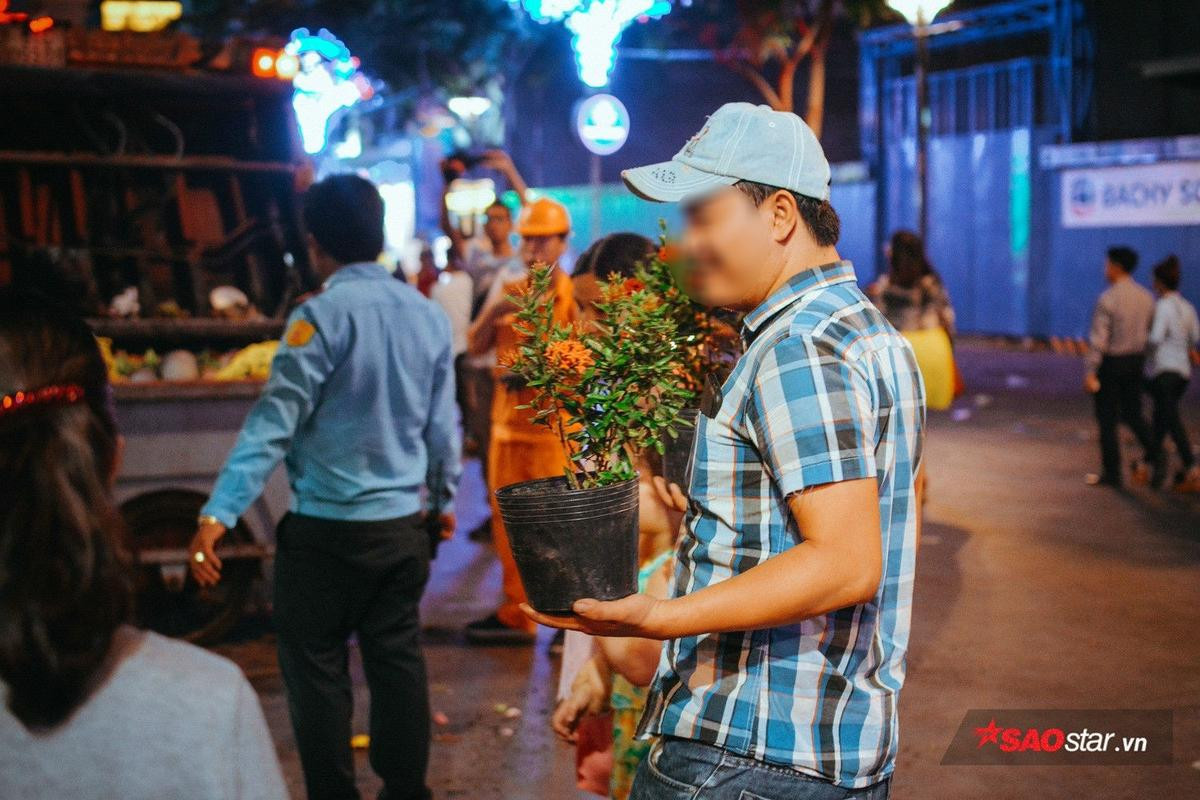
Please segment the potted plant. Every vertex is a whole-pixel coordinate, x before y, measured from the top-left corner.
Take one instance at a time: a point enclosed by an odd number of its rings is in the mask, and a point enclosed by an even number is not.
[[[674,372],[687,399],[676,420],[667,430],[667,436],[659,447],[662,457],[664,478],[686,489],[690,481],[690,466],[697,421],[700,413],[700,401],[705,392],[718,392],[722,381],[741,350],[736,317],[702,305],[691,298],[686,290],[686,263],[676,245],[670,242],[663,223],[659,248],[636,273],[651,292],[661,297],[676,326],[676,346],[673,352]]]
[[[532,605],[545,614],[567,615],[578,598],[617,599],[636,592],[638,527],[637,453],[648,448],[658,448],[668,427],[691,397],[675,375],[676,322],[670,307],[639,278],[601,281],[600,320],[589,328],[555,323],[550,293],[551,267],[533,266],[526,289],[511,298],[516,305],[516,330],[523,340],[504,366],[536,394],[530,404],[534,421],[555,431],[571,465],[563,475],[500,487],[496,494],[515,560]]]

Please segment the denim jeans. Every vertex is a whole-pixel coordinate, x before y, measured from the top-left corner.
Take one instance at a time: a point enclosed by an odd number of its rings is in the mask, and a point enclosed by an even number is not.
[[[863,789],[850,789],[789,769],[733,754],[722,749],[690,740],[664,738],[654,746],[639,768],[631,795],[631,800],[845,800],[888,800],[890,777]]]

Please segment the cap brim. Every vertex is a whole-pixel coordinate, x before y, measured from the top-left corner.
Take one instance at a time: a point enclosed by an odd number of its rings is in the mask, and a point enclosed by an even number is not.
[[[738,182],[737,178],[705,172],[673,160],[621,171],[622,178],[628,188],[639,197],[656,202],[686,202],[700,198]]]

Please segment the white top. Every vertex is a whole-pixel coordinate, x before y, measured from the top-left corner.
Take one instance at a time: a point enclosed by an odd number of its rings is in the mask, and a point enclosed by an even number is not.
[[[464,268],[473,281],[475,299],[481,298],[486,295],[492,285],[497,273],[513,262],[520,268],[521,260],[515,252],[509,256],[496,255],[489,240],[484,235],[466,241],[463,262]]]
[[[450,322],[452,338],[452,353],[457,356],[467,351],[467,330],[471,321],[471,312],[473,297],[473,283],[471,277],[464,271],[443,271],[430,290],[430,296],[445,312]]]
[[[0,798],[72,800],[188,798],[194,800],[285,800],[288,796],[275,751],[256,694],[238,667],[224,658],[185,643],[126,627],[119,629],[113,644],[127,653],[104,682],[64,724],[48,733],[32,734],[4,706],[0,708]],[[0,685],[0,692],[7,700],[7,688]]]
[[[1175,372],[1186,378],[1190,377],[1191,367],[1189,352],[1200,340],[1200,322],[1195,308],[1176,290],[1162,296],[1155,304],[1154,315],[1149,337],[1151,351],[1151,376],[1167,372]]]
[[[520,260],[514,257],[503,261],[498,264],[492,274],[492,279],[488,288],[486,297],[481,305],[477,316],[482,316],[505,297],[505,287],[509,284],[520,280],[528,275],[528,270]],[[471,365],[477,368],[490,368],[496,366],[496,354],[494,348],[484,354],[472,357],[470,361]]]

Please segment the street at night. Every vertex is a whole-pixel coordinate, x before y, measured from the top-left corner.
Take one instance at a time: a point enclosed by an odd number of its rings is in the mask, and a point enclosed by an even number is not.
[[[929,440],[930,491],[920,555],[895,796],[925,800],[1056,798],[1184,798],[1200,793],[1200,639],[1194,636],[1200,618],[1200,494],[1158,494],[1138,487],[1119,494],[1084,486],[1082,475],[1096,466],[1096,446],[1089,399],[1077,389],[1083,371],[1078,357],[1026,351],[977,342],[959,347],[968,393],[952,411],[931,415]],[[536,647],[472,647],[462,642],[460,628],[490,607],[499,591],[499,572],[487,546],[469,542],[461,532],[441,549],[422,608],[433,707],[449,720],[436,728],[430,779],[436,797],[529,800],[589,797],[574,788],[574,749],[556,740],[548,725],[557,679],[557,659],[548,654],[549,631],[543,629]],[[1173,708],[1175,764],[1168,767],[1050,767],[940,766],[951,739],[969,708]],[[291,790],[298,795],[302,782],[274,654],[274,637],[249,618],[242,639],[215,648],[241,665],[260,694]],[[473,463],[466,474],[461,528],[470,528],[483,515],[481,487]],[[356,663],[356,730],[365,730],[365,685]],[[380,786],[358,752],[359,786],[367,796]],[[520,709],[521,716],[512,720],[498,706]],[[1200,418],[1193,412],[1188,423],[1197,432]],[[1187,398],[1195,410],[1200,390]]]
[[[1150,0],[0,0],[0,800],[1128,800],[1200,798],[1200,2]]]

